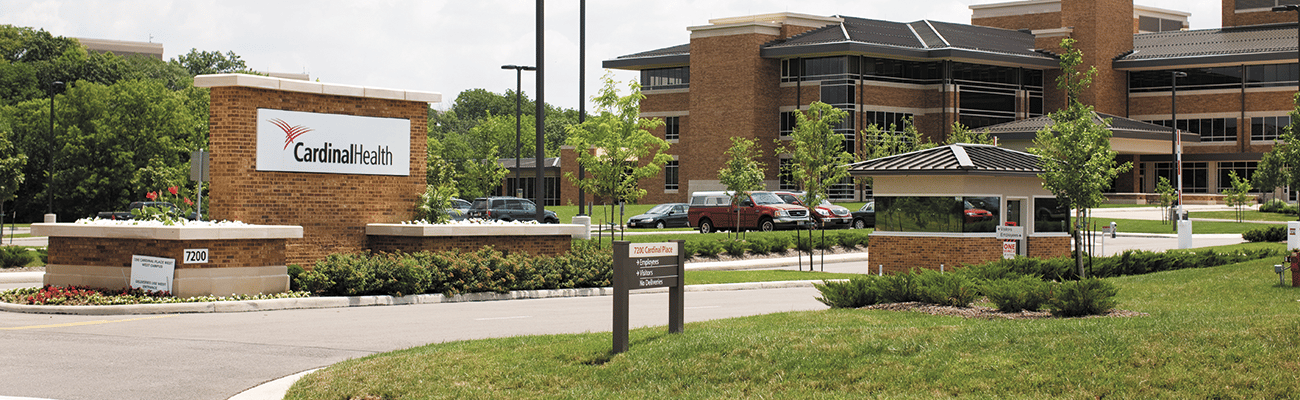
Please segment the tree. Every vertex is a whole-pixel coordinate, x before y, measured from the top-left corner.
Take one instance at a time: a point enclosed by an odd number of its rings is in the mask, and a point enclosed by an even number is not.
[[[5,203],[13,199],[24,180],[23,169],[27,162],[27,158],[24,154],[18,153],[12,144],[6,137],[10,134],[0,125],[0,227],[2,227],[5,217]]]
[[[640,85],[634,81],[629,82],[629,94],[620,97],[611,73],[603,77],[604,84],[599,93],[594,99],[597,115],[590,116],[581,124],[569,126],[566,144],[574,147],[577,151],[579,165],[586,170],[586,179],[580,179],[572,172],[564,174],[573,184],[595,196],[603,196],[615,203],[623,201],[634,201],[645,195],[646,191],[638,186],[641,180],[661,174],[664,166],[672,157],[665,152],[669,149],[669,142],[654,135],[649,131],[665,124],[661,118],[640,118],[640,103],[645,97],[640,90]]]
[[[1284,128],[1283,132],[1274,146],[1261,162],[1258,169],[1263,170],[1265,161],[1269,161],[1274,165],[1279,165],[1279,184],[1284,184],[1293,189],[1300,188],[1300,134],[1295,130],[1300,122],[1300,92],[1293,97],[1294,109],[1289,113],[1292,123]]]
[[[724,167],[718,171],[720,182],[727,186],[727,190],[732,193],[731,202],[733,206],[737,205],[747,192],[765,189],[765,176],[763,172],[766,166],[759,160],[762,156],[762,149],[758,148],[755,140],[742,137],[731,137],[732,145],[726,152],[728,160]],[[736,208],[737,214],[735,232],[739,232],[740,219],[739,214],[741,208]]]
[[[1111,133],[1105,125],[1093,121],[1093,107],[1079,102],[1079,93],[1090,85],[1092,77],[1096,71],[1095,67],[1085,72],[1078,70],[1082,60],[1082,52],[1074,48],[1074,40],[1066,37],[1061,43],[1064,50],[1060,63],[1062,72],[1057,85],[1068,93],[1068,107],[1051,113],[1052,124],[1039,131],[1030,152],[1041,157],[1043,187],[1054,194],[1059,203],[1075,210],[1076,224],[1073,230],[1076,262],[1080,276],[1086,276],[1081,253],[1083,242],[1079,235],[1084,224],[1086,210],[1099,206],[1105,201],[1103,192],[1119,174],[1132,168],[1131,163],[1117,164],[1115,160],[1116,152],[1110,148]]]
[[[1253,196],[1249,193],[1252,189],[1250,180],[1238,177],[1235,171],[1230,171],[1229,176],[1231,180],[1232,188],[1222,192],[1226,197],[1227,204],[1236,208],[1236,214],[1239,223],[1242,222],[1243,216],[1242,207],[1250,202]]]
[[[224,55],[218,51],[202,51],[192,48],[189,53],[173,58],[170,63],[185,69],[193,76],[208,74],[243,72],[249,72],[246,63],[236,54],[232,51],[227,51]]]
[[[953,122],[952,127],[952,131],[945,142],[946,146],[959,143],[978,144],[985,144],[992,145],[994,142],[987,129],[983,130],[972,130],[958,122]]]
[[[1252,186],[1262,191],[1266,194],[1271,193],[1284,184],[1284,180],[1282,166],[1278,164],[1278,156],[1271,151],[1264,154],[1258,164],[1256,170],[1251,176],[1251,180]]]
[[[813,102],[806,112],[795,112],[796,126],[790,143],[782,148],[782,152],[787,152],[791,154],[790,174],[796,182],[800,182],[805,193],[804,197],[805,205],[809,210],[810,215],[815,212],[815,206],[828,198],[829,187],[848,177],[848,164],[854,162],[853,155],[846,151],[843,136],[834,132],[831,128],[847,117],[847,112],[821,102]]]
[[[1156,191],[1159,196],[1159,203],[1161,207],[1165,209],[1164,215],[1166,216],[1170,215],[1176,196],[1175,188],[1171,184],[1168,178],[1162,176],[1157,179]]]

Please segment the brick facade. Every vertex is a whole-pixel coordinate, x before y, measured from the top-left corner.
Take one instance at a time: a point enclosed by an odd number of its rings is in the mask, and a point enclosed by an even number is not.
[[[49,236],[49,260],[43,280],[44,285],[85,287],[115,289],[131,287],[132,256],[138,255],[172,259],[176,260],[174,276],[171,285],[173,295],[180,297],[241,294],[248,295],[289,291],[289,278],[285,264],[287,239],[167,240],[161,239]],[[208,249],[209,262],[185,264],[184,249]]]
[[[425,186],[427,115],[427,102],[295,92],[240,86],[218,86],[211,89],[210,124],[211,165],[210,209],[212,218],[266,225],[301,225],[304,230],[303,238],[290,240],[287,251],[288,264],[309,264],[331,253],[360,251],[366,247],[365,225],[371,223],[394,223],[413,219],[415,203]],[[409,176],[354,175],[314,173],[269,172],[256,170],[257,112],[259,108],[306,112],[407,119],[411,122]]]
[[[939,270],[941,264],[947,269],[965,265],[974,265],[1002,258],[1002,241],[992,237],[945,237],[880,235],[872,234],[870,240],[871,246],[870,265],[882,267],[884,272],[889,273],[907,272],[913,269],[926,269]],[[1039,258],[1061,257],[1070,253],[1070,238],[1065,236],[1039,237],[1028,237],[1027,256]]]

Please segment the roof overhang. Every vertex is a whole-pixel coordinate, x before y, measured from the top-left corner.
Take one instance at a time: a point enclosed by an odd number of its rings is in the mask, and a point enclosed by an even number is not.
[[[984,51],[958,48],[924,49],[886,46],[850,41],[837,42],[807,45],[763,48],[760,55],[766,58],[786,58],[816,56],[835,54],[855,54],[933,60],[948,60],[1038,69],[1054,69],[1059,67],[1059,60],[1042,57],[1028,57]]]
[[[1112,68],[1116,70],[1128,70],[1132,71],[1145,70],[1155,70],[1175,68],[1195,68],[1217,66],[1231,66],[1257,64],[1296,62],[1296,53],[1292,51],[1282,52],[1253,53],[1245,54],[1217,54],[1189,57],[1128,60],[1116,60],[1112,62]],[[1132,55],[1140,55],[1138,52]]]
[[[635,70],[689,66],[690,62],[690,54],[675,54],[671,55],[616,59],[603,61],[602,67],[612,69]]]

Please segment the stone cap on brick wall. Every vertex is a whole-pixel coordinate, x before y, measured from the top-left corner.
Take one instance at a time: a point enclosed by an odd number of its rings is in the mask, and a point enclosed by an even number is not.
[[[219,226],[112,226],[68,223],[34,223],[31,227],[32,236],[111,238],[170,240],[220,240],[243,239],[297,239],[303,237],[303,228],[298,226],[264,225]]]
[[[441,101],[442,95],[436,92],[431,92],[378,88],[316,82],[243,74],[211,74],[209,75],[199,75],[194,78],[194,86],[206,88],[235,86],[317,94],[413,101],[429,103],[437,103]]]
[[[404,224],[367,224],[366,229],[366,234],[376,236],[408,236],[412,237],[429,236],[520,236],[543,235],[569,235],[573,237],[582,237],[588,228],[584,225],[570,224],[512,224],[490,225],[450,224],[418,225]]]

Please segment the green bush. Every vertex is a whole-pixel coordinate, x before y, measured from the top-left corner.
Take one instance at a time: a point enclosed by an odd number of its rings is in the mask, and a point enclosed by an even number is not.
[[[792,238],[787,235],[778,235],[776,236],[770,236],[769,239],[771,242],[770,251],[776,253],[782,253],[791,248],[792,242]]]
[[[1252,229],[1247,231],[1242,234],[1243,239],[1249,242],[1281,242],[1286,240],[1286,226],[1273,226],[1262,228]]]
[[[803,252],[807,252],[813,250],[813,243],[810,237],[804,236],[799,236],[795,241],[795,249]]]
[[[1029,276],[1022,276],[1012,279],[1001,279],[988,282],[983,285],[982,291],[997,308],[1001,312],[1037,311],[1052,298],[1054,283],[1048,282]]]
[[[23,247],[5,246],[0,248],[0,268],[14,268],[23,267],[32,262],[35,258],[34,253],[29,251]]]
[[[977,288],[970,279],[960,274],[946,273],[930,270],[925,270],[915,276],[916,295],[921,302],[946,306],[961,307],[967,307],[979,296]]]
[[[773,240],[770,238],[760,237],[749,241],[749,251],[754,254],[759,255],[765,255],[772,252],[773,244]]]
[[[702,257],[715,258],[723,251],[723,244],[718,240],[707,240],[698,243],[697,253]]]
[[[1103,314],[1115,306],[1117,302],[1114,298],[1119,290],[1113,284],[1097,278],[1089,278],[1078,281],[1071,281],[1060,284],[1056,293],[1050,302],[1055,314],[1067,317],[1072,317]]]
[[[300,286],[299,277],[307,271],[303,267],[297,264],[291,264],[287,266],[287,274],[290,280],[290,290],[295,292],[301,290]]]
[[[1272,199],[1260,205],[1259,210],[1261,212],[1276,213],[1291,214],[1295,214],[1296,208],[1287,204],[1286,202],[1280,199]]]
[[[743,257],[745,253],[750,247],[750,243],[744,240],[735,240],[722,241],[722,245],[727,254],[736,257]]]
[[[845,281],[823,281],[823,283],[813,285],[823,294],[817,300],[833,308],[858,308],[879,303],[881,299],[880,292],[876,284],[878,278],[868,275],[861,277],[855,277]]]
[[[917,286],[917,275],[913,272],[902,273],[878,277],[878,288],[880,292],[880,297],[886,302],[903,302],[920,301]]]
[[[702,243],[698,241],[686,240],[682,245],[682,250],[686,258],[692,258],[697,254],[699,249],[699,244]]]

